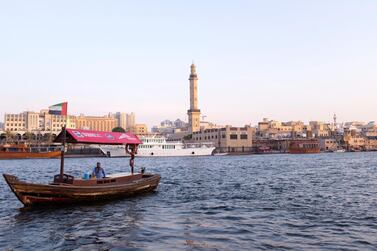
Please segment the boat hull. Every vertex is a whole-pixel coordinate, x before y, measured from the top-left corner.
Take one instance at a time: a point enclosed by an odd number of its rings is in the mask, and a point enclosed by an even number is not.
[[[141,157],[161,157],[196,156],[209,156],[213,154],[215,147],[202,147],[198,148],[191,148],[173,149],[169,149],[155,148],[147,149],[139,148],[136,156]],[[126,157],[130,155],[126,154],[124,148],[120,147],[110,147],[102,146],[101,149],[106,156],[111,157]]]
[[[11,189],[20,201],[26,206],[50,206],[66,204],[67,205],[73,205],[78,203],[100,201],[133,196],[137,194],[154,191],[157,187],[160,180],[160,176],[156,174],[139,174],[135,175],[135,179],[122,183],[118,182],[116,178],[112,178],[100,180],[94,184],[92,180],[88,185],[77,185],[61,183],[62,184],[41,184],[29,183],[21,181],[15,176],[6,174],[2,174]]]
[[[61,155],[60,151],[54,151],[52,152],[0,152],[0,160],[3,159],[24,159],[43,158],[59,158]]]
[[[320,149],[289,149],[289,153],[292,154],[313,154],[320,153]]]

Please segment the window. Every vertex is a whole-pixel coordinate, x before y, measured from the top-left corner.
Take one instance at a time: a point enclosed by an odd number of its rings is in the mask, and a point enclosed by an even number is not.
[[[235,134],[231,134],[230,137],[231,140],[237,140],[238,138],[239,137]]]
[[[241,139],[247,140],[248,139],[248,135],[246,134],[241,134],[240,136],[240,140]]]

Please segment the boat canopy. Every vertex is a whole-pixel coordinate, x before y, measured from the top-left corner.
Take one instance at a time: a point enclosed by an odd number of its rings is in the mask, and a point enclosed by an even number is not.
[[[131,133],[111,132],[107,132],[87,130],[71,129],[66,129],[66,138],[65,142],[68,143],[94,144],[119,145],[134,144],[139,145],[137,144],[142,144],[141,140],[135,135]],[[53,142],[58,142],[62,143],[64,139],[63,138],[63,130],[56,138]]]

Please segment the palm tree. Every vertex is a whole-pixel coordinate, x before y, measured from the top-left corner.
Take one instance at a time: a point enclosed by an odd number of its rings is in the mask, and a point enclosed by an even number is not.
[[[5,134],[5,143],[7,144],[12,143],[14,142],[13,135],[8,129]]]
[[[112,132],[118,132],[125,133],[126,132],[124,128],[120,127],[116,127],[112,129]]]
[[[30,132],[26,132],[24,135],[24,138],[27,144],[29,145],[33,142],[34,134]]]
[[[4,133],[3,132],[0,136],[0,143],[4,143],[2,142],[6,140],[6,134]]]

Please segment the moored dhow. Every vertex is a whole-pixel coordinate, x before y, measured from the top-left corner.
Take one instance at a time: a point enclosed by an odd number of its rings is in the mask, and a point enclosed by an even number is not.
[[[296,140],[292,140],[289,144],[289,153],[294,154],[305,154],[320,153],[320,148],[319,143],[317,139],[294,139]]]
[[[25,144],[7,144],[3,145],[0,145],[0,159],[22,159],[45,158],[59,158],[61,154],[60,153],[60,147],[52,146],[29,146]]]
[[[7,174],[3,174],[4,178],[11,189],[20,201],[26,206],[34,206],[64,204],[73,205],[77,203],[111,199],[131,196],[142,193],[154,191],[158,186],[160,179],[160,175],[144,173],[144,169],[139,173],[133,173],[134,155],[137,147],[141,142],[136,135],[128,133],[102,132],[85,130],[67,129],[63,128],[62,132],[57,137],[56,142],[62,142],[61,161],[60,174],[55,175],[53,181],[48,184],[44,184],[32,183],[21,181],[15,176]],[[131,155],[130,163],[131,169],[131,173],[122,173],[109,175],[103,178],[97,179],[91,179],[77,178],[64,173],[64,145],[67,143],[123,145]]]

